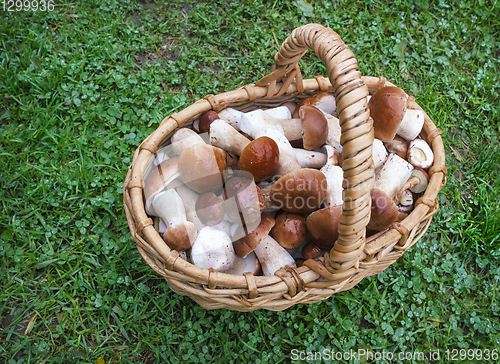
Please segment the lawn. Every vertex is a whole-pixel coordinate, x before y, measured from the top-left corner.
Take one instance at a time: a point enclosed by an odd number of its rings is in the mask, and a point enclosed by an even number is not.
[[[479,362],[500,357],[500,25],[500,4],[499,0],[327,1],[147,1],[117,0],[64,2],[55,0],[47,11],[20,9],[5,3],[0,11],[0,352],[1,363],[283,363],[330,362],[341,353],[340,363],[416,363]],[[383,273],[365,279],[355,287],[316,304],[295,306],[282,312],[257,311],[244,313],[222,310],[207,311],[171,291],[163,278],[154,272],[140,256],[131,237],[123,209],[123,182],[135,150],[165,116],[180,110],[208,94],[216,94],[253,83],[270,71],[277,49],[294,28],[307,23],[318,23],[334,29],[355,53],[363,76],[382,76],[409,92],[442,131],[447,155],[448,179],[438,198],[441,207],[424,237]],[[299,62],[304,79],[326,74],[326,68],[311,51]],[[352,352],[371,353],[359,357]],[[35,2],[23,1],[32,8]]]

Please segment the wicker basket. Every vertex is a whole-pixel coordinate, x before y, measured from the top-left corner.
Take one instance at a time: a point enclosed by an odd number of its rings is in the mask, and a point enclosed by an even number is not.
[[[137,149],[124,183],[124,207],[131,233],[143,258],[156,272],[165,277],[171,289],[181,295],[187,295],[206,309],[224,308],[239,311],[250,311],[261,308],[278,312],[299,303],[314,303],[325,299],[338,292],[350,289],[364,278],[381,272],[394,262],[423,236],[438,208],[437,195],[446,180],[445,154],[440,131],[426,114],[421,136],[431,145],[436,159],[429,171],[430,181],[425,194],[417,201],[413,210],[404,220],[377,234],[366,238],[366,228],[370,215],[370,191],[373,185],[374,173],[370,146],[373,141],[372,121],[367,108],[367,95],[386,85],[391,85],[385,78],[361,77],[354,55],[333,30],[316,24],[308,24],[294,30],[285,41],[276,55],[272,71],[255,84],[217,95],[209,95],[186,108],[165,118],[157,129]],[[316,260],[308,259],[302,267],[278,270],[274,276],[255,276],[251,273],[233,275],[200,268],[180,258],[178,252],[169,248],[154,228],[152,219],[145,212],[143,196],[143,173],[147,163],[160,147],[167,145],[172,134],[181,127],[189,127],[204,112],[211,109],[218,111],[228,106],[242,111],[275,107],[287,101],[298,101],[317,92],[329,92],[335,96],[342,132],[343,166],[345,182],[343,211],[339,226],[339,237],[330,252]],[[298,65],[299,60],[309,49],[314,51],[327,67],[328,79],[321,76],[303,80]],[[410,108],[421,109],[412,98]]]

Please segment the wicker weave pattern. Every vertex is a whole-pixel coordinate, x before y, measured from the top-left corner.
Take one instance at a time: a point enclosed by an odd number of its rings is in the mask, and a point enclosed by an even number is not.
[[[124,184],[124,207],[131,233],[143,258],[155,271],[164,276],[173,291],[190,297],[206,309],[224,308],[240,311],[249,311],[260,308],[271,310],[283,310],[295,304],[319,302],[338,292],[352,288],[365,277],[379,273],[393,263],[423,236],[438,208],[436,197],[445,181],[446,171],[444,149],[439,131],[426,114],[422,137],[426,138],[435,153],[435,162],[430,171],[430,183],[424,195],[407,218],[390,229],[365,239],[370,210],[370,191],[373,185],[374,170],[371,155],[373,136],[372,123],[367,109],[366,96],[381,87],[391,84],[383,78],[361,77],[353,54],[333,30],[313,23],[294,30],[276,55],[273,71],[253,85],[246,85],[240,89],[217,95],[209,95],[179,112],[166,117],[155,132],[150,135],[136,151]],[[211,109],[218,111],[229,106],[244,111],[260,108],[272,108],[286,101],[298,101],[321,90],[335,94],[342,131],[344,183],[344,210],[339,230],[339,238],[330,253],[316,261],[308,260],[303,267],[277,271],[274,276],[232,275],[199,268],[180,258],[178,252],[170,250],[156,231],[144,208],[142,175],[148,160],[160,147],[169,143],[170,137],[179,127],[189,127],[200,114]],[[313,79],[302,80],[297,63],[308,49],[314,50],[327,66],[329,79],[319,76]],[[415,102],[410,108],[421,109]]]

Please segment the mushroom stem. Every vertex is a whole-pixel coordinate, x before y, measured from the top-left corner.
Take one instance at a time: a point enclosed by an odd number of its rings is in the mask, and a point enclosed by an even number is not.
[[[210,142],[212,146],[218,147],[226,151],[240,156],[245,148],[251,141],[247,138],[241,134],[233,127],[223,120],[219,119],[214,121],[210,126]]]
[[[388,153],[382,141],[378,139],[375,138],[372,147],[372,155],[374,163],[375,170],[378,170],[384,163],[387,159],[388,155]]]
[[[196,207],[196,202],[199,196],[200,195],[186,186],[186,185],[182,184],[174,188],[175,190],[182,200],[185,209],[186,219],[191,222],[196,226],[198,232],[204,227],[206,226],[199,218],[197,214]]]
[[[224,120],[225,121],[234,128],[238,130],[239,130],[239,125],[243,112],[237,110],[232,108],[225,108],[218,113],[220,119]]]
[[[268,235],[267,235],[254,250],[255,253],[261,265],[264,276],[269,276],[274,274],[278,270],[286,266],[293,267],[297,267],[294,259],[278,242]]]
[[[292,118],[291,113],[288,107],[286,106],[279,106],[272,108],[263,110],[265,113],[277,119],[290,119]]]
[[[424,121],[424,112],[420,110],[412,109],[407,108],[400,125],[396,133],[408,141],[415,139],[420,133],[423,127]]]
[[[329,114],[324,114],[327,120],[328,128],[328,135],[326,141],[327,144],[333,147],[340,153],[342,152],[342,146],[340,142],[341,133],[340,120],[334,116]]]
[[[328,207],[339,205],[342,205],[343,201],[342,194],[343,189],[342,185],[343,181],[343,172],[342,168],[338,164],[338,153],[331,145],[326,145],[322,148],[326,151],[328,159],[326,163],[320,170],[325,176],[327,181],[327,189],[325,201],[325,205]]]
[[[304,149],[298,148],[293,148],[295,154],[299,165],[303,168],[320,168],[326,164],[327,160],[327,155],[323,153],[315,151],[309,151]]]
[[[412,171],[414,167],[404,159],[395,154],[391,153],[387,160],[375,176],[375,180],[374,189],[378,189],[387,194],[390,198],[394,198],[397,192],[401,190],[406,181],[410,178]]]
[[[297,140],[302,138],[302,131],[301,120],[300,118],[290,119],[282,119],[271,116],[263,110],[258,109],[242,115],[239,126],[241,131],[247,134],[253,138],[255,138],[258,131],[264,127],[268,127],[280,130],[281,129],[288,140]]]

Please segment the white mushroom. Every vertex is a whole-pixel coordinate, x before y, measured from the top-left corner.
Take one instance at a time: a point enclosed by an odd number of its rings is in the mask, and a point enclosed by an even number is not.
[[[328,126],[328,136],[326,142],[327,144],[332,146],[333,147],[340,153],[342,152],[342,147],[340,143],[341,134],[341,130],[340,123],[339,119],[332,115],[324,113],[327,120]]]
[[[292,118],[291,113],[288,107],[286,106],[279,106],[274,108],[263,110],[264,112],[273,117],[279,119],[290,119]]]
[[[297,267],[294,258],[277,242],[271,237],[268,234],[257,246],[254,251],[261,265],[263,273],[266,276],[272,275],[279,269],[287,266],[292,267]]]
[[[415,167],[419,167],[425,169],[431,166],[434,160],[434,155],[432,150],[430,147],[423,139],[418,138],[411,141],[408,148],[407,157],[408,161]]]
[[[384,143],[380,140],[375,138],[373,143],[372,152],[372,156],[374,164],[375,170],[378,170],[385,162],[388,156],[388,152],[384,145]]]
[[[343,203],[342,193],[343,189],[342,185],[343,181],[343,172],[342,168],[338,164],[338,153],[331,145],[326,145],[322,148],[326,151],[328,158],[326,164],[319,170],[325,175],[327,182],[327,192],[325,200],[325,205],[328,207],[344,204]]]
[[[225,231],[213,227],[207,226],[202,229],[199,233],[191,248],[191,260],[195,266],[206,269],[212,268],[220,272],[241,275],[245,269],[245,264],[244,260],[235,254],[231,239]]]
[[[375,177],[374,189],[380,190],[387,194],[392,199],[401,189],[410,177],[414,167],[404,159],[393,153],[391,153],[384,164],[378,172]]]
[[[151,207],[154,211],[154,215],[159,217],[167,227],[165,233],[163,234],[163,238],[172,249],[179,250],[185,250],[189,248],[196,238],[197,234],[196,226],[191,222],[187,221],[184,204],[178,193],[173,189],[168,189],[156,195],[152,202]]]
[[[184,184],[182,184],[174,188],[183,201],[186,215],[186,219],[191,222],[196,226],[198,232],[204,227],[206,226],[199,218],[197,214],[196,207],[196,201],[200,195],[191,189]]]
[[[286,138],[291,141],[294,140],[298,140],[302,139],[302,131],[301,120],[300,118],[292,119],[280,119],[270,115],[263,110],[257,109],[242,115],[239,126],[240,126],[240,130],[255,139],[258,131],[263,128],[272,128],[282,130]]]
[[[397,134],[409,141],[415,139],[420,133],[423,127],[424,121],[424,113],[422,110],[412,109],[407,108],[406,111],[397,131]]]

